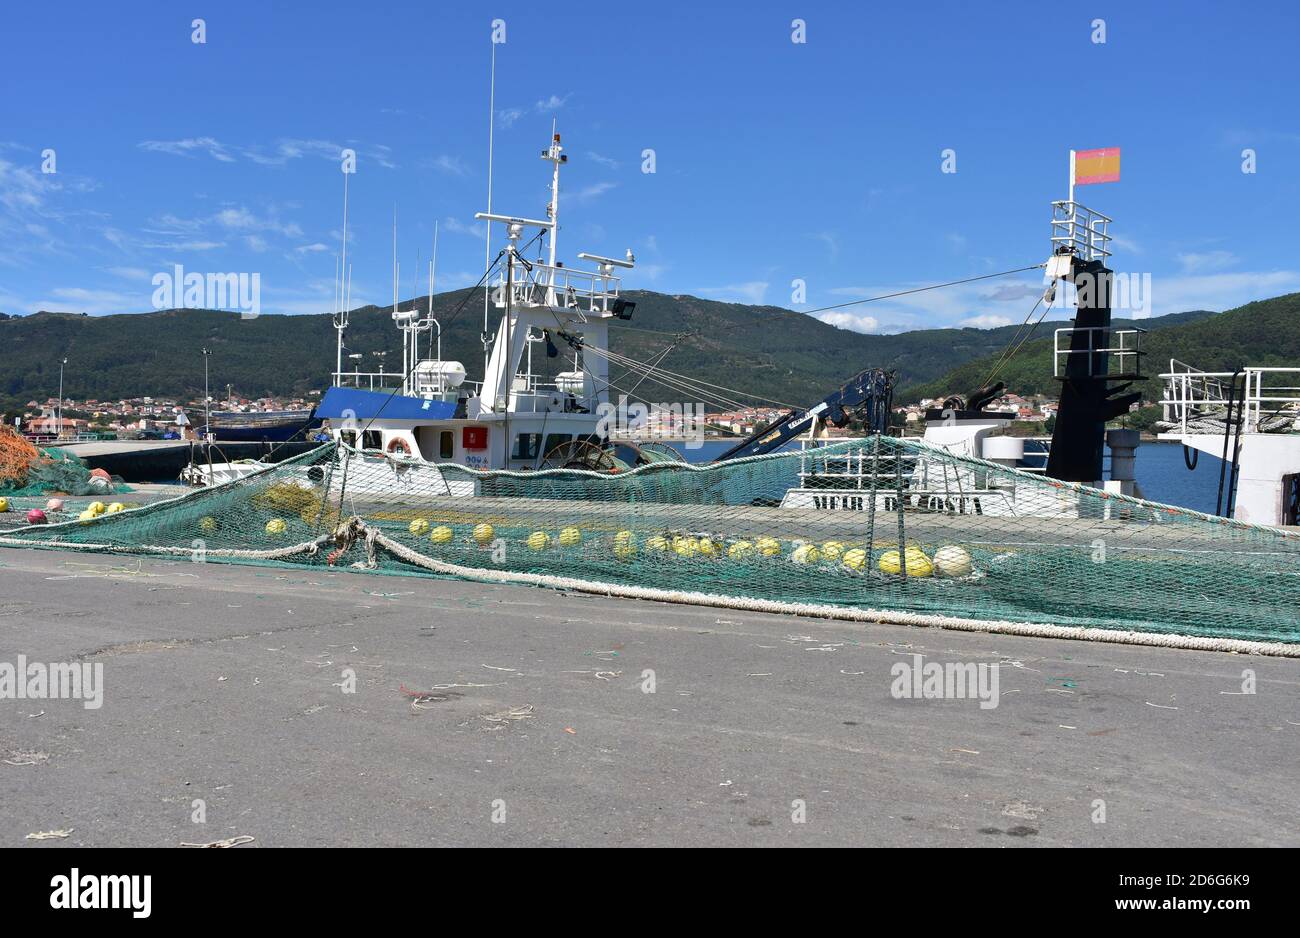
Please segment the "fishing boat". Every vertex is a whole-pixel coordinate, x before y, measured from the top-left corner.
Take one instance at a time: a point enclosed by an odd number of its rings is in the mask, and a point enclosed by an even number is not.
[[[233,441],[246,442],[284,442],[301,437],[312,425],[313,409],[247,412],[239,411],[212,411],[206,423],[201,419],[190,419],[195,425],[200,438],[208,437],[219,442]]]
[[[333,380],[316,411],[324,432],[350,454],[349,485],[352,491],[383,493],[388,497],[440,489],[458,497],[484,493],[474,477],[445,469],[522,472],[561,468],[620,473],[646,464],[683,462],[669,446],[639,440],[628,428],[627,400],[609,380],[611,361],[637,376],[704,391],[692,378],[611,352],[609,330],[631,319],[636,305],[621,296],[621,273],[634,268],[635,257],[578,253],[590,270],[567,266],[558,256],[561,169],[568,161],[557,132],[540,157],[550,165],[550,200],[542,217],[481,212],[476,218],[505,230],[506,242],[483,277],[485,357],[482,381],[468,380],[466,364],[441,357],[442,323],[433,315],[434,271],[430,262],[428,307],[399,303],[395,232],[392,322],[402,332],[403,364],[401,372],[343,370],[346,312],[336,312],[337,350]],[[1014,416],[986,408],[1004,389],[1000,382],[965,395],[952,395],[927,414],[924,440],[938,450],[1130,496],[1140,495],[1133,472],[1138,433],[1104,428],[1107,421],[1128,410],[1135,397],[1122,393],[1139,371],[1141,329],[1111,330],[1107,260],[1111,219],[1076,202],[1071,198],[1053,203],[1052,233],[1044,299],[1050,303],[1061,281],[1102,283],[1104,288],[1079,291],[1080,311],[1073,326],[1056,330],[1056,365],[1063,401],[1052,445],[1026,451],[1024,439],[1002,435]],[[737,442],[713,462],[766,454],[797,445],[809,453],[830,442],[826,430],[858,420],[870,434],[888,432],[894,374],[869,367],[810,407],[791,409],[777,422]],[[905,495],[914,507],[970,514],[1075,513],[1078,503],[1069,497],[1045,508],[1036,490],[1028,508],[1005,477],[917,458],[906,464]],[[859,455],[859,462],[803,468],[782,497],[765,500],[791,508],[819,510],[892,510],[893,480],[874,480]],[[1103,471],[1104,444],[1111,450],[1109,478]],[[491,329],[489,312],[500,317]]]
[[[1220,459],[1216,513],[1245,522],[1289,526],[1300,524],[1300,385],[1300,367],[1242,367],[1232,371],[1206,371],[1172,358],[1168,371],[1160,375],[1165,387],[1160,438],[1180,442],[1186,448],[1188,468],[1194,468],[1202,453]]]
[[[468,381],[465,364],[441,358],[441,323],[432,315],[433,273],[431,268],[429,308],[404,307],[397,301],[395,260],[393,322],[403,335],[403,372],[345,372],[341,367],[346,315],[337,316],[338,356],[332,384],[315,410],[336,442],[357,452],[355,485],[384,487],[408,477],[412,468],[452,464],[474,469],[533,470],[548,467],[611,468],[620,457],[608,450],[610,434],[609,325],[630,320],[636,304],[620,296],[621,271],[635,267],[632,251],[619,258],[582,252],[577,257],[595,268],[586,270],[567,266],[557,257],[560,210],[560,169],[568,160],[557,132],[541,158],[552,164],[550,199],[543,219],[483,212],[475,217],[503,227],[508,242],[492,266],[498,279],[488,290],[484,308],[495,308],[501,317],[489,340],[482,381]],[[664,447],[639,448],[625,445],[623,455],[635,463],[663,458]],[[546,256],[527,260],[525,248],[544,241]],[[537,233],[523,246],[525,232]]]

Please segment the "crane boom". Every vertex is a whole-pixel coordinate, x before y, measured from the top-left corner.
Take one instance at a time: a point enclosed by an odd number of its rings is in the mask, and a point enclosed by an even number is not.
[[[753,433],[714,459],[713,463],[774,452],[803,433],[813,430],[823,421],[837,427],[844,427],[855,413],[862,412],[868,433],[884,433],[888,426],[895,374],[878,368],[866,369],[810,408],[792,410],[774,423]]]

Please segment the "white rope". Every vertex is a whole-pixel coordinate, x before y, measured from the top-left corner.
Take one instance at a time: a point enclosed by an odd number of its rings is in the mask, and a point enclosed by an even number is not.
[[[0,546],[31,547],[65,549],[101,553],[189,556],[201,555],[206,557],[259,560],[276,560],[302,555],[315,555],[324,545],[335,544],[345,550],[355,540],[370,532],[360,519],[354,517],[339,526],[332,532],[314,540],[280,548],[261,550],[222,548],[203,548],[150,545],[85,544],[58,540],[18,538],[0,536]]]
[[[332,540],[331,535],[322,538],[317,542],[305,542],[292,546],[270,550],[213,549],[169,546],[139,545],[87,544],[54,540],[43,540],[0,537],[0,546],[68,549],[99,553],[142,554],[162,554],[174,556],[188,556],[201,555],[209,557],[225,557],[241,559],[275,560],[303,554],[315,554],[322,543]]]

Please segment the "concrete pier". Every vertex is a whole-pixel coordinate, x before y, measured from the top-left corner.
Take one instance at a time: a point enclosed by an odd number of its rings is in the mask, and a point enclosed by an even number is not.
[[[173,846],[251,834],[254,845],[614,845],[1299,846],[1294,778],[1300,663],[1290,660],[869,625],[572,595],[539,589],[355,572],[231,566],[0,548],[0,659],[103,665],[103,706],[88,710],[78,700],[0,700],[0,844],[23,845],[29,832],[72,829],[70,836],[36,845]],[[914,654],[926,662],[999,664],[999,705],[986,709],[973,699],[898,699],[891,695],[895,666],[912,667]],[[1242,693],[1247,669],[1256,692]],[[192,821],[200,801],[207,823]]]

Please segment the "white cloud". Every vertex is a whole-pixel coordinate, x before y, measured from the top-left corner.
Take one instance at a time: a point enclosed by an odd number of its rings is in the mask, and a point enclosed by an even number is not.
[[[713,288],[700,288],[700,293],[718,300],[756,305],[763,305],[764,297],[770,282],[764,281],[751,281],[742,283]]]
[[[486,229],[483,223],[478,221],[467,224],[454,217],[450,216],[443,219],[440,226],[441,230],[447,231],[456,234],[467,235],[479,239],[485,238]]]
[[[871,333],[878,332],[880,325],[878,320],[870,315],[856,314],[840,311],[830,311],[819,314],[817,318],[821,321],[839,328],[865,333]]]
[[[982,329],[990,329],[1013,324],[1013,320],[1008,317],[991,314],[984,314],[970,317],[960,321],[958,325]]]
[[[607,167],[613,170],[617,170],[621,164],[616,160],[591,151],[586,152],[587,158],[596,163]]]
[[[498,111],[497,115],[498,125],[503,129],[508,129],[523,116],[524,112],[522,108],[509,108]]]
[[[1139,243],[1132,239],[1119,235],[1113,235],[1111,241],[1111,247],[1132,254],[1143,254],[1143,248]]]
[[[226,246],[226,242],[215,241],[191,240],[191,241],[155,242],[134,242],[134,247],[151,250],[186,251],[204,251],[222,248]]]
[[[148,151],[188,157],[205,153],[222,162],[235,162],[243,158],[258,165],[280,167],[298,158],[313,157],[339,162],[346,146],[322,139],[282,138],[269,145],[258,144],[244,145],[226,144],[212,137],[199,137],[174,140],[149,140],[139,143],[138,147]],[[346,147],[360,152],[362,160],[371,160],[385,168],[396,168],[390,146],[379,144],[364,146],[349,143]]]
[[[547,98],[536,102],[534,109],[539,113],[544,113],[554,111],[563,107],[572,94],[561,97],[553,94]]]
[[[1236,264],[1238,259],[1232,252],[1224,250],[1213,250],[1215,251],[1179,253],[1176,257],[1185,273],[1208,273],[1225,269]]]
[[[469,170],[460,158],[446,154],[442,154],[426,163],[429,167],[446,174],[458,176],[469,176]]]
[[[552,113],[564,107],[571,95],[560,96],[553,94],[546,98],[537,100],[531,109],[534,113],[541,114]],[[512,126],[527,113],[528,109],[521,107],[511,107],[502,109],[497,112],[497,126],[504,130],[508,129]]]
[[[590,201],[599,197],[617,186],[617,183],[607,182],[601,182],[588,185],[568,196],[576,202],[585,202]]]
[[[368,158],[378,163],[381,167],[389,169],[396,169],[397,165],[391,158],[392,151],[390,146],[379,144],[374,144],[368,154]]]
[[[832,262],[837,259],[839,251],[838,239],[834,233],[827,231],[821,231],[809,235],[809,237],[820,241],[826,245],[829,253],[829,258]]]
[[[265,217],[260,217],[241,206],[236,208],[227,208],[218,212],[212,219],[218,225],[229,230],[248,231],[270,231],[294,238],[302,236],[301,228],[295,223],[284,223],[279,220],[274,209]]]
[[[637,279],[655,283],[669,269],[668,265],[660,264],[640,264],[639,262],[632,272],[629,273],[625,279]]]
[[[232,155],[227,147],[212,137],[199,137],[168,141],[148,140],[138,144],[139,148],[149,151],[166,153],[180,156],[191,157],[200,153],[206,153],[218,161],[227,162],[235,162],[236,158]]]
[[[1198,275],[1153,276],[1150,301],[1151,315],[1158,316],[1198,309],[1221,311],[1237,307],[1253,301],[1270,298],[1284,293],[1300,291],[1300,271],[1279,270],[1266,272],[1239,272]]]
[[[996,288],[990,292],[984,293],[981,298],[990,302],[1010,302],[1039,297],[1043,294],[1045,288],[1043,284],[1009,283]]]
[[[50,297],[27,305],[30,313],[41,309],[64,312],[84,312],[90,315],[137,312],[149,309],[153,286],[144,283],[138,293],[125,293],[116,291],[79,288],[61,288],[51,291]]]
[[[106,268],[107,272],[113,275],[126,280],[150,280],[152,274],[143,268],[115,266]]]

